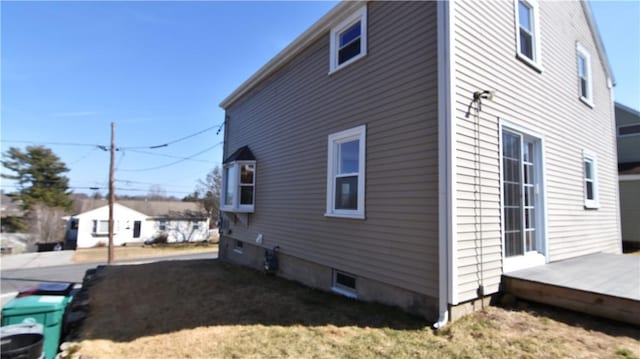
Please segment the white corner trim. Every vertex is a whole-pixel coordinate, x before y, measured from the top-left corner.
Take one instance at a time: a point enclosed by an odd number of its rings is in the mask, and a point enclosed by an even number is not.
[[[455,127],[455,83],[455,58],[453,37],[454,33],[454,18],[452,14],[454,3],[447,1],[439,1],[437,5],[438,56],[438,140],[439,156],[438,160],[439,182],[439,306],[440,319],[433,326],[439,328],[447,324],[449,304],[458,304],[458,288],[455,226],[456,224],[454,195],[455,191],[455,139],[453,134]]]

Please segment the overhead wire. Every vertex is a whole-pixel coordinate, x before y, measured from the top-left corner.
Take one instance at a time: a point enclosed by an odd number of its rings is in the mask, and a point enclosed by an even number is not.
[[[223,142],[219,142],[219,143],[204,149],[187,157],[178,160],[173,162],[162,165],[152,167],[137,169],[120,169],[120,171],[127,172],[136,172],[149,171],[168,167],[185,161],[190,160],[199,155],[206,152],[211,150],[223,144]]]

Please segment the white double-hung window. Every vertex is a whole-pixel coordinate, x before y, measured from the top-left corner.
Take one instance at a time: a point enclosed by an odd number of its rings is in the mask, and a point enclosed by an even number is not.
[[[365,215],[364,205],[365,193],[365,161],[366,139],[366,126],[362,125],[354,128],[329,135],[328,142],[327,201],[326,216],[342,217],[364,219]]]
[[[579,98],[588,105],[593,106],[591,67],[591,64],[589,52],[581,45],[577,43],[577,66],[578,74],[579,94]]]
[[[330,33],[330,73],[350,64],[366,55],[367,51],[367,17],[366,6],[363,6],[332,29]]]
[[[538,3],[534,0],[515,0],[516,18],[517,57],[521,59],[540,70],[541,61],[540,60],[540,36],[538,14]]]
[[[594,154],[590,152],[585,150],[583,153],[583,168],[584,172],[583,176],[584,180],[584,204],[585,208],[590,208],[594,209],[599,207],[598,198],[597,164],[596,158]]]

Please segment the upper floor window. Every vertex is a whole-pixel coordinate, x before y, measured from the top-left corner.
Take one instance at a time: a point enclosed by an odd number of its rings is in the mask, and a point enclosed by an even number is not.
[[[579,85],[579,98],[584,102],[593,107],[592,87],[591,72],[591,67],[590,56],[586,49],[581,45],[577,43],[577,65]]]
[[[515,4],[517,24],[516,29],[517,37],[517,54],[519,58],[527,62],[537,68],[540,66],[540,42],[538,14],[538,3],[534,0],[516,0]]]
[[[327,205],[326,216],[332,216],[364,219],[365,175],[366,126],[362,125],[358,127],[330,135],[328,141],[327,198]]]
[[[364,6],[332,29],[330,34],[331,38],[330,43],[330,73],[339,69],[349,64],[366,55],[367,49],[367,43],[366,6]]]
[[[637,125],[622,125],[618,127],[618,137],[635,136],[640,135],[640,124],[635,124]]]
[[[255,196],[255,182],[256,164],[255,157],[246,145],[232,154],[224,163],[221,206],[221,210],[232,212],[254,212]]]
[[[597,171],[597,164],[595,155],[587,151],[583,151],[584,181],[584,204],[585,208],[598,208],[598,194]]]

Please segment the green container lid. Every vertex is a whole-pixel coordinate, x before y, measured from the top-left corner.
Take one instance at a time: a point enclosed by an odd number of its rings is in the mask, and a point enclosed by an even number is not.
[[[19,298],[15,298],[5,304],[2,310],[2,316],[22,315],[58,311],[64,311],[68,302],[68,298],[63,296],[48,296],[50,295],[40,296],[28,296]]]

